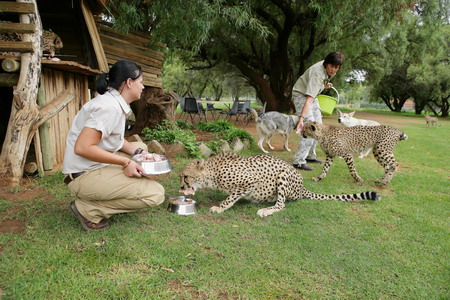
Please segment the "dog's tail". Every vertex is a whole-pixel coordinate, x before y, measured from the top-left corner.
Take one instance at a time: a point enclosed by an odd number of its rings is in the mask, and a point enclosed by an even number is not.
[[[251,112],[255,120],[255,122],[258,122],[259,118],[258,113],[255,109],[251,108],[250,107],[250,112]]]

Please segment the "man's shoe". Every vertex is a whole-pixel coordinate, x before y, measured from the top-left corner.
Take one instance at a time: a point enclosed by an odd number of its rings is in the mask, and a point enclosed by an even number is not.
[[[95,223],[90,221],[83,216],[81,214],[77,209],[73,200],[70,204],[70,206],[71,210],[75,217],[77,217],[85,230],[100,230],[105,229],[109,227],[109,223],[105,220],[100,221],[99,223]]]
[[[324,162],[318,159],[306,159],[307,162],[312,163],[320,163],[320,164]]]
[[[310,171],[314,169],[310,167],[305,163],[306,164],[293,164],[294,168],[296,168],[302,170]]]

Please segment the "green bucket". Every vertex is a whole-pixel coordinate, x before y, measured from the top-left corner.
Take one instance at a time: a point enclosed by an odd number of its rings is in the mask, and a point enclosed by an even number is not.
[[[337,93],[337,99],[327,95],[323,95],[321,94],[317,96],[318,101],[323,115],[327,116],[332,115],[333,111],[335,107],[338,102],[339,96],[339,94],[335,88],[331,88]]]

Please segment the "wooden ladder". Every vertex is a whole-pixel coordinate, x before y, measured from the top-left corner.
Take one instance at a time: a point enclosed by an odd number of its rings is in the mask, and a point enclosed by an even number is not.
[[[33,3],[12,2],[6,1],[0,1],[0,12],[3,13],[28,14],[35,14],[35,8]],[[0,33],[15,33],[34,34],[36,30],[36,25],[34,24],[17,23],[9,22],[0,22]],[[14,41],[0,41],[0,52],[13,52],[28,53],[34,51],[33,44],[32,42]]]

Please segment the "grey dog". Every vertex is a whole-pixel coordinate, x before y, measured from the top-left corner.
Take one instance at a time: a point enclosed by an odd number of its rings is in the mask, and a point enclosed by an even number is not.
[[[296,127],[299,121],[299,117],[295,115],[289,115],[281,113],[274,111],[264,113],[259,116],[256,110],[250,108],[250,110],[254,117],[256,122],[256,129],[258,133],[260,138],[258,142],[258,147],[265,153],[269,153],[264,149],[263,144],[265,139],[268,146],[272,151],[274,148],[270,143],[271,138],[274,133],[278,132],[283,136],[284,140],[284,147],[287,151],[291,151],[289,148],[288,141],[289,135]]]

